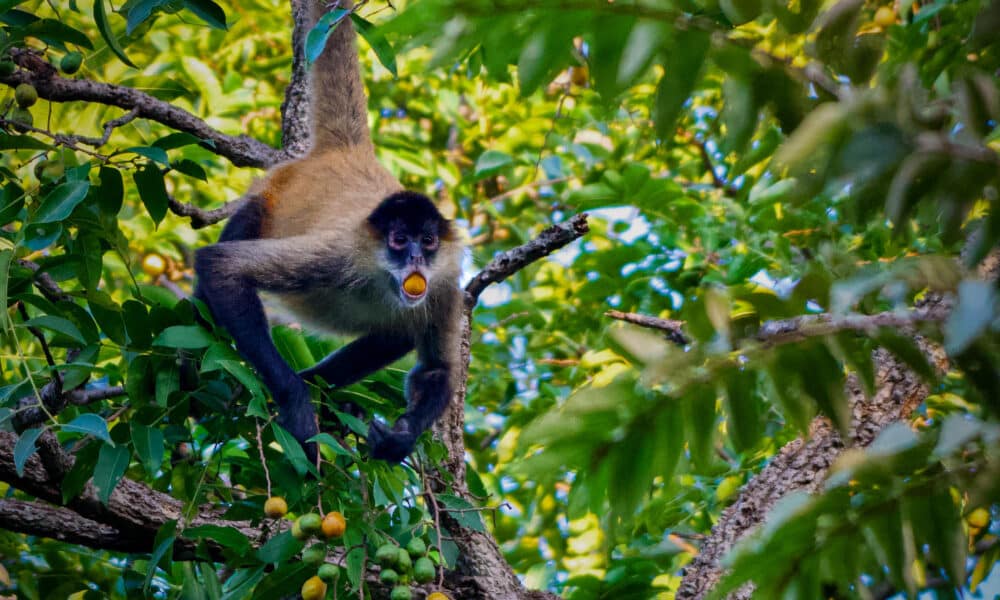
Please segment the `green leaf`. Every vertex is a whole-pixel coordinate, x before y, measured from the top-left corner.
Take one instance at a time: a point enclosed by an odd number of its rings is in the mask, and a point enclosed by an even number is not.
[[[16,473],[20,477],[24,475],[24,469],[27,461],[36,450],[35,442],[44,430],[43,428],[33,428],[23,431],[20,435],[14,447],[13,453]]]
[[[160,468],[165,450],[163,433],[160,429],[146,426],[132,420],[130,426],[133,444],[145,471],[150,477],[154,477]],[[186,535],[190,534],[186,530]]]
[[[127,447],[121,446],[112,446],[105,443],[101,447],[94,473],[93,482],[98,492],[98,496],[102,503],[107,504],[111,494],[123,475],[129,463],[130,453]]]
[[[102,212],[110,216],[116,216],[122,207],[124,196],[124,190],[123,179],[120,171],[114,167],[106,166],[102,166],[99,171],[100,185],[98,189],[98,202]]]
[[[257,586],[251,600],[269,600],[287,597],[295,595],[305,581],[316,572],[316,568],[300,561],[280,564],[276,569],[265,577]]]
[[[147,571],[143,588],[146,598],[150,596],[150,587],[153,578],[159,566],[163,566],[167,570],[172,562],[172,549],[176,536],[177,520],[171,520],[164,523],[158,531],[154,539],[153,545],[154,549],[152,553],[147,567]]]
[[[169,150],[191,145],[204,145],[214,149],[214,141],[203,139],[186,132],[175,132],[159,138],[151,146],[165,150]]]
[[[687,442],[691,460],[699,472],[703,472],[712,464],[714,453],[714,442],[716,431],[716,395],[711,386],[693,386],[682,402],[682,408],[686,432],[684,438]]]
[[[169,159],[165,150],[155,146],[134,146],[123,150],[120,153],[133,153],[148,158],[165,166],[169,166]]]
[[[466,500],[458,496],[447,494],[441,494],[436,496],[438,501],[446,510],[451,509],[450,514],[462,527],[484,533],[485,529],[481,516],[472,504]]]
[[[0,134],[0,150],[17,150],[21,149],[42,150],[49,150],[52,146],[45,142],[29,135],[18,135]]]
[[[264,576],[265,566],[260,567],[241,569],[235,571],[226,581],[223,587],[223,593],[222,600],[245,600]]]
[[[106,42],[114,54],[127,65],[134,68],[138,68],[135,64],[131,62],[124,52],[115,35],[108,21],[105,4],[105,0],[94,0],[93,13],[95,23],[102,37]]]
[[[211,27],[220,30],[227,30],[226,17],[224,10],[217,4],[211,0],[184,0],[184,4],[186,8],[197,16]]]
[[[3,307],[0,311],[0,336],[7,334],[9,323],[9,317],[7,312],[9,288],[9,269],[13,259],[13,249],[0,249],[0,307]]]
[[[141,199],[154,222],[158,225],[164,218],[167,212],[169,200],[162,172],[153,163],[146,163],[133,174],[133,178],[138,188]]]
[[[384,35],[381,30],[360,16],[352,12],[350,16],[356,27],[358,32],[368,43],[376,55],[380,62],[394,77],[398,77],[395,51]]]
[[[82,344],[87,343],[79,329],[70,321],[64,318],[51,315],[44,315],[28,320],[22,324],[26,327],[34,327],[46,329],[62,334]]]
[[[209,346],[215,341],[210,333],[201,327],[196,325],[176,325],[164,329],[156,338],[152,344],[156,346],[163,346],[175,348],[192,349],[204,348]]]
[[[299,442],[288,432],[276,423],[272,423],[272,428],[276,440],[282,448],[286,457],[300,476],[306,474],[310,469],[310,464]]]
[[[318,443],[331,449],[336,454],[351,457],[356,457],[356,454],[351,452],[342,446],[337,440],[327,433],[321,433],[312,437],[307,441]]]
[[[675,127],[684,105],[698,81],[709,46],[709,35],[693,28],[686,31],[678,31],[671,51],[667,53],[665,72],[657,87],[654,118],[658,137],[666,141],[673,140]]]
[[[234,550],[236,554],[243,555],[251,550],[250,540],[236,528],[232,527],[209,524],[194,527],[190,527],[184,530],[184,537],[190,539],[205,539],[210,540],[230,549]]]
[[[754,447],[763,434],[763,421],[764,409],[758,396],[755,392],[756,380],[754,372],[749,370],[736,370],[728,375],[725,382],[727,411],[729,416],[727,420],[727,429],[730,433],[735,449],[740,452],[744,452]]]
[[[36,21],[24,28],[23,35],[36,37],[55,47],[62,49],[66,48],[65,43],[74,44],[92,50],[94,46],[84,33],[57,20],[45,18]]]
[[[136,28],[144,22],[152,15],[154,10],[170,0],[140,0],[136,3],[128,2],[122,9],[122,11],[127,11],[126,18],[127,23],[126,28],[126,35],[131,35]]]
[[[990,282],[979,280],[965,280],[960,283],[958,291],[958,303],[949,316],[944,329],[944,342],[947,353],[952,356],[959,354],[964,350],[978,337],[989,328],[996,315],[997,298],[994,285]]]
[[[87,435],[91,435],[108,443],[109,445],[113,443],[110,437],[106,420],[97,414],[89,413],[84,413],[75,418],[69,423],[62,426],[62,432],[79,433]]]
[[[285,531],[276,535],[269,540],[257,550],[257,557],[261,562],[268,563],[283,563],[300,552],[303,548],[305,543],[293,537],[290,531]]]
[[[497,173],[503,168],[513,164],[513,160],[511,156],[503,152],[492,150],[487,150],[479,156],[476,162],[475,169],[475,176],[478,178],[483,178]]]
[[[32,223],[48,223],[65,220],[72,212],[86,197],[91,183],[87,180],[62,183],[51,190],[46,196],[32,218]]]
[[[305,48],[305,55],[308,63],[311,64],[317,60],[322,53],[326,45],[328,38],[350,11],[343,9],[335,9],[325,14],[318,20],[316,24],[308,33],[306,37]]]

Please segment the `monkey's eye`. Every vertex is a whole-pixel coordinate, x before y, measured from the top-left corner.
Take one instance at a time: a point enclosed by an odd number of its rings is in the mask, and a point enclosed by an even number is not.
[[[429,234],[423,236],[421,242],[425,249],[433,250],[437,248],[438,242],[437,237]]]
[[[405,248],[407,244],[408,240],[407,236],[401,233],[394,233],[389,236],[389,247],[395,250],[401,250]]]

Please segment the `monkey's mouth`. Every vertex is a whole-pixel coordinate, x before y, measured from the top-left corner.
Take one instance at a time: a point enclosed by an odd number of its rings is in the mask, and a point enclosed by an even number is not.
[[[415,303],[421,300],[426,295],[427,287],[427,282],[423,275],[415,271],[406,277],[401,287],[402,294],[405,300],[411,303]]]

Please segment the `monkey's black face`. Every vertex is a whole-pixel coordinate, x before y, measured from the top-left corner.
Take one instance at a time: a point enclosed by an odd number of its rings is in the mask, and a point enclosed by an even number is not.
[[[425,299],[433,273],[434,259],[442,241],[451,237],[449,224],[428,198],[418,193],[405,191],[388,196],[368,218],[368,224],[373,231],[385,244],[386,269],[392,277],[404,305],[415,306]]]

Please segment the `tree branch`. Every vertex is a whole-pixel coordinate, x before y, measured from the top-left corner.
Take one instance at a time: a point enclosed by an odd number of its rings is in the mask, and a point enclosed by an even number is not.
[[[211,225],[226,219],[234,214],[246,201],[245,197],[230,201],[215,209],[206,210],[191,204],[183,203],[170,196],[168,200],[168,206],[171,212],[179,216],[190,218],[191,228],[198,229]]]
[[[545,230],[534,240],[498,255],[466,285],[466,302],[469,307],[474,306],[479,296],[489,284],[499,282],[533,262],[561,248],[589,231],[586,213],[581,213],[564,222],[553,226]]]
[[[20,68],[10,75],[0,78],[0,82],[12,87],[25,82],[33,85],[41,98],[54,102],[82,101],[99,103],[137,112],[136,116],[155,121],[177,130],[189,133],[209,143],[215,153],[228,159],[235,165],[264,168],[271,166],[280,160],[280,152],[256,139],[243,135],[235,136],[226,135],[211,127],[204,121],[188,112],[136,89],[84,79],[70,79],[58,76],[50,65],[31,51],[16,48],[11,50],[12,56]]]

